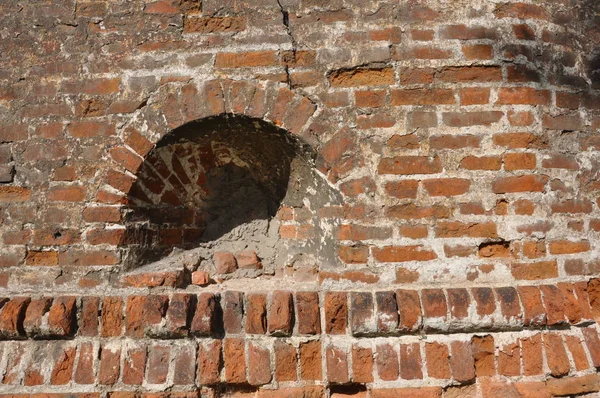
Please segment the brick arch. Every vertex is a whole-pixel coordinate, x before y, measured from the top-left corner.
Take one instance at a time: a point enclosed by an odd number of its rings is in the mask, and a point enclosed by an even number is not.
[[[132,119],[121,129],[121,137],[124,145],[109,148],[107,156],[115,162],[116,167],[108,171],[103,183],[124,194],[128,194],[134,180],[127,172],[135,174],[145,157],[161,138],[174,129],[192,121],[223,114],[240,115],[264,120],[307,140],[309,120],[317,110],[317,106],[309,99],[293,92],[286,87],[275,84],[228,80],[212,80],[200,83],[192,82],[185,84],[168,84],[163,86],[147,100],[146,105],[133,115]]]
[[[119,225],[126,226],[126,221],[123,217],[130,209],[130,205],[140,198],[140,191],[135,189],[141,173],[150,156],[174,133],[184,127],[205,121],[223,118],[231,120],[241,118],[264,128],[277,130],[287,137],[283,141],[294,142],[296,146],[303,147],[310,160],[307,164],[311,174],[318,170],[337,178],[336,162],[347,162],[342,157],[356,145],[356,140],[349,133],[348,129],[332,134],[324,146],[317,141],[315,147],[306,141],[314,141],[310,125],[314,123],[317,106],[310,99],[294,93],[287,88],[273,83],[261,84],[227,80],[223,81],[215,80],[200,84],[169,84],[160,88],[120,131],[123,144],[110,148],[107,155],[115,166],[109,169],[98,193],[98,201],[113,203],[122,212]],[[304,247],[313,245],[313,254],[320,251],[329,253],[325,263],[334,264],[338,262],[334,249],[321,250],[323,243],[317,239],[320,233],[317,209],[325,203],[342,203],[339,193],[325,182],[307,182],[315,177],[306,178],[306,173],[302,180],[318,189],[314,191],[325,193],[313,196],[313,206],[309,220],[300,221],[285,219],[286,215],[277,219],[295,225],[283,225],[280,232],[283,239],[303,241]],[[122,249],[121,264],[130,264],[130,251],[127,245],[131,237],[127,228],[116,245]],[[300,244],[297,248],[289,250],[288,256],[304,254]],[[282,197],[277,197],[278,204],[285,207],[282,201]],[[292,207],[303,207],[302,200]],[[191,242],[187,240],[187,245],[175,246],[189,248]]]

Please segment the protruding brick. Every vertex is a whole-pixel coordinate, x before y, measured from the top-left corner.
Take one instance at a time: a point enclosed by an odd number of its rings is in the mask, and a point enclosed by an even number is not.
[[[25,316],[27,307],[32,299],[25,297],[17,297],[12,299],[1,308],[0,317],[0,336],[9,339],[21,338],[25,336],[25,332],[23,329],[23,323]]]
[[[174,294],[170,300],[165,319],[166,319],[166,330],[169,336],[176,337],[187,336],[189,329],[189,315],[193,305],[194,297],[190,294]]]
[[[325,296],[325,332],[329,334],[345,334],[348,320],[348,310],[347,297],[346,293],[340,292],[327,292]]]
[[[351,295],[351,327],[353,335],[363,335],[376,332],[376,328],[374,314],[374,305],[372,293],[366,292],[353,292]]]
[[[23,327],[27,335],[31,337],[38,336],[43,334],[42,323],[42,318],[47,312],[49,310],[52,303],[52,299],[50,298],[33,299],[26,310],[24,319],[23,323]]]
[[[197,296],[197,302],[196,307],[190,328],[192,334],[200,336],[210,336],[216,333],[218,328],[217,319],[217,315],[218,306],[217,299],[213,293],[202,293]]]
[[[122,332],[123,316],[123,300],[119,297],[104,297],[102,302],[101,329],[101,335],[104,337],[120,336]]]
[[[395,332],[398,328],[399,316],[398,305],[395,294],[392,290],[388,292],[376,292],[375,295],[377,307],[376,313],[377,321],[377,330],[383,334]]]
[[[418,292],[413,290],[396,290],[396,296],[397,304],[399,311],[399,327],[400,331],[409,332],[413,332],[420,329],[422,322],[422,311]]]
[[[69,297],[63,296],[55,299],[49,311],[48,320],[48,326],[50,334],[54,336],[64,337],[73,335],[76,328],[76,314],[77,310],[75,297]]]

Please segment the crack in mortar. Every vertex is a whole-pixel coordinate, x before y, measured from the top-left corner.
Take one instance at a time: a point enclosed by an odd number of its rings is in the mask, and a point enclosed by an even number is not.
[[[293,35],[289,22],[289,12],[284,9],[282,4],[280,0],[276,0],[282,15],[282,21],[285,28],[287,34],[290,38],[292,46],[292,61],[295,62],[296,60],[296,53],[298,45]],[[291,91],[292,87],[291,80],[289,70],[289,66],[286,62],[284,68],[286,75],[286,83]]]

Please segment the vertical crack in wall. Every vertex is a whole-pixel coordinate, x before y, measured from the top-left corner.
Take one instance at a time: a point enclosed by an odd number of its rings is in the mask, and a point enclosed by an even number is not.
[[[282,4],[281,4],[280,0],[276,0],[282,15],[282,21],[285,28],[287,34],[290,38],[292,46],[291,55],[291,60],[285,60],[284,68],[286,75],[286,82],[289,88],[292,89],[292,87],[289,69],[289,62],[294,62],[295,64],[296,58],[296,53],[298,45],[293,35],[289,22],[289,12],[284,9]]]

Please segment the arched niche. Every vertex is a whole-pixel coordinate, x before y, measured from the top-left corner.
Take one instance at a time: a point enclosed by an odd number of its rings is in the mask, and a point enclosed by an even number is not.
[[[123,245],[125,249],[125,267],[131,269],[155,262],[183,251],[193,251],[200,259],[209,260],[216,251],[239,252],[245,250],[255,251],[261,257],[264,272],[272,273],[277,267],[301,257],[319,264],[333,264],[336,260],[334,244],[325,230],[332,230],[319,219],[318,209],[327,204],[338,204],[342,201],[339,195],[314,168],[316,152],[299,138],[269,122],[241,115],[223,114],[186,123],[164,136],[149,153],[136,174],[137,178],[129,192],[129,203],[123,211],[127,233]],[[305,240],[282,239],[280,235],[280,221],[277,215],[282,207],[302,208],[316,231],[315,235]]]

